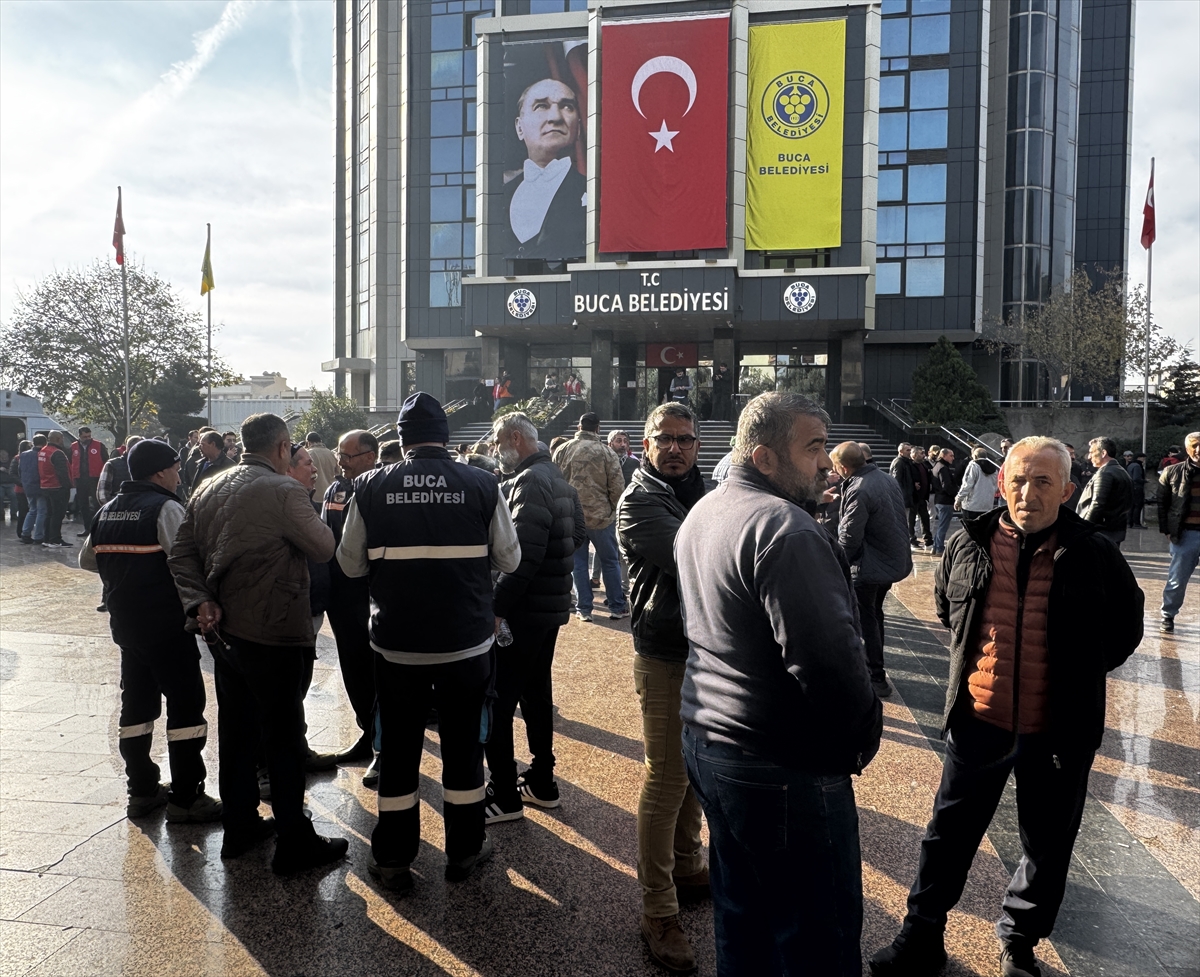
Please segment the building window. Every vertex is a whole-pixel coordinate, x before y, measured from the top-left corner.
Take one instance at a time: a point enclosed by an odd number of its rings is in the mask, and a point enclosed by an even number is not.
[[[877,216],[877,239],[879,244],[903,244],[905,239],[905,208],[902,206],[878,207]]]
[[[945,15],[922,17],[914,16],[912,20],[910,53],[915,56],[924,55],[949,54],[949,14]],[[914,15],[918,10],[914,9]]]
[[[906,281],[905,296],[910,297],[919,297],[940,296],[944,294],[944,258],[911,258],[906,261]]]
[[[876,267],[876,295],[899,295],[901,288],[901,265],[897,262],[879,262]]]
[[[946,109],[929,111],[913,112],[909,113],[909,149],[947,149],[947,128],[948,122]]]
[[[911,86],[909,107],[913,109],[923,109],[944,108],[948,106],[948,98],[949,74],[948,69],[937,69],[933,70],[912,71],[909,77]]]
[[[880,80],[880,108],[902,108],[905,104],[905,79],[903,75],[883,75]]]
[[[429,299],[431,308],[461,307],[461,271],[456,269],[429,272]]]
[[[946,164],[915,164],[908,167],[909,178],[908,201],[912,203],[941,203],[946,201]],[[898,173],[902,171],[891,171]]]
[[[945,238],[945,204],[921,205],[908,207],[906,241],[912,243],[944,242]]]
[[[463,140],[459,138],[435,138],[430,140],[431,173],[439,173],[460,172],[463,168]]]
[[[904,174],[903,169],[887,169],[879,171],[878,180],[878,200],[883,201],[899,201],[903,199]]]
[[[903,112],[881,114],[879,121],[879,151],[888,152],[907,149],[907,139],[908,115]]]

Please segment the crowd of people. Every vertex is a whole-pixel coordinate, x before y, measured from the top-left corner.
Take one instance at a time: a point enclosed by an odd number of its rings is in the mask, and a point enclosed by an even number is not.
[[[102,485],[111,464],[122,479],[89,523],[79,565],[99,573],[121,662],[120,750],[126,766],[131,819],[165,808],[168,823],[222,821],[222,858],[237,858],[275,836],[273,870],[290,875],[345,857],[348,841],[318,835],[303,806],[306,771],[358,764],[379,798],[366,869],[396,894],[413,891],[420,836],[420,767],[426,724],[435,716],[440,744],[447,881],[464,882],[492,855],[501,824],[522,819],[527,805],[558,808],[552,668],[558,634],[571,617],[591,623],[601,577],[609,619],[630,619],[646,764],[637,813],[637,874],[642,894],[641,932],[653,958],[671,973],[693,972],[697,956],[679,918],[682,903],[712,900],[719,974],[859,974],[864,895],[853,782],[880,749],[883,699],[894,692],[886,671],[884,605],[889,588],[912,573],[914,547],[938,557],[933,590],[938,619],[952,634],[943,729],[947,756],[900,933],[869,960],[875,975],[933,975],[945,960],[944,930],[1009,775],[1017,776],[1023,856],[1004,897],[997,932],[1005,977],[1039,974],[1033,947],[1052,932],[1104,722],[1106,676],[1141,643],[1144,596],[1119,549],[1134,503],[1133,478],[1106,437],[1090,442],[1088,472],[1059,440],[1033,436],[957,463],[952,448],[901,446],[886,471],[855,441],[828,447],[829,416],[798,394],[763,393],[744,407],[723,479],[713,489],[698,468],[700,421],[684,401],[661,404],[646,419],[639,458],[624,430],[601,440],[598,415],[585,412],[573,434],[546,445],[525,413],[500,414],[484,444],[451,447],[447,414],[431,395],[414,393],[399,412],[394,460],[370,431],[347,431],[332,452],[315,434],[296,444],[281,417],[258,413],[242,424],[237,460],[221,433],[202,429],[181,453],[160,440],[139,440],[99,467],[38,446],[36,464],[66,485],[73,463]],[[1172,551],[1159,628],[1170,634],[1200,552],[1200,431],[1158,479],[1157,512]],[[360,737],[339,753],[319,754],[305,740],[304,703],[325,615]],[[197,632],[214,660],[220,800],[205,791],[206,707]],[[171,781],[161,785],[150,742],[165,696]],[[514,716],[519,704],[532,763],[521,770],[515,758]],[[50,495],[33,520],[50,539],[60,502]],[[1106,625],[1080,643],[1076,623],[1103,606]]]

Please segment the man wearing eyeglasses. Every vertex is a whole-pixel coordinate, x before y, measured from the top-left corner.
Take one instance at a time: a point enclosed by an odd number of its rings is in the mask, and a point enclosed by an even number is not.
[[[685,404],[669,403],[655,407],[644,424],[644,457],[617,505],[617,537],[630,567],[635,686],[641,706],[645,755],[645,775],[638,806],[638,875],[643,891],[642,931],[653,957],[671,971],[689,972],[696,967],[695,955],[679,922],[679,903],[709,896],[709,879],[701,849],[701,808],[689,784],[681,746],[681,691],[689,645],[683,627],[673,548],[677,533],[692,506],[703,497],[706,485],[696,464],[699,446],[695,414]]]
[[[340,756],[339,762],[350,764],[366,761],[369,765],[364,776],[364,784],[370,788],[378,782],[373,741],[376,700],[373,653],[368,632],[369,616],[368,579],[347,577],[336,559],[330,560],[330,598],[327,613],[336,641],[343,682],[361,732],[358,742]],[[365,430],[353,430],[343,435],[339,441],[336,454],[340,475],[325,492],[322,509],[322,518],[332,531],[337,545],[341,542],[346,510],[354,496],[354,479],[375,468],[379,445],[374,435]]]
[[[333,533],[319,518],[303,485],[287,475],[292,460],[291,437],[285,422],[273,413],[251,415],[240,427],[244,452],[237,466],[218,479],[207,481],[190,501],[168,560],[185,611],[212,640],[218,708],[219,777],[224,829],[223,857],[237,857],[279,831],[272,867],[277,874],[291,874],[337,860],[346,854],[348,841],[319,836],[303,810],[304,758],[303,679],[314,648],[307,559],[326,562],[334,555]],[[258,815],[259,793],[255,756],[261,733],[267,755],[274,819],[264,820]]]

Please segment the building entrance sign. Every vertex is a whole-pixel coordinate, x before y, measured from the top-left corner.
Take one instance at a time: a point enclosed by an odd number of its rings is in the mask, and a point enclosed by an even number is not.
[[[733,318],[735,306],[735,276],[733,267],[664,267],[641,269],[630,268],[579,271],[572,274],[572,311],[575,316],[585,316],[593,322],[635,322],[647,317],[657,320],[660,316],[724,325]]]

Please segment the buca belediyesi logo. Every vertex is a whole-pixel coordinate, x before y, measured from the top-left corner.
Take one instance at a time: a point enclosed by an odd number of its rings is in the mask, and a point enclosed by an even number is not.
[[[830,100],[827,88],[817,76],[804,71],[790,71],[777,76],[767,85],[762,98],[761,111],[766,124],[777,134],[790,139],[801,139],[814,133],[823,123],[828,115]]]
[[[507,302],[507,309],[510,315],[518,319],[524,319],[532,315],[536,308],[536,298],[532,292],[524,288],[519,288],[510,293]]]

